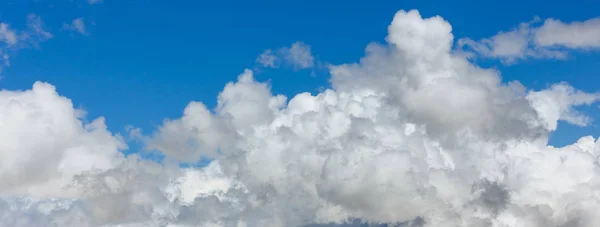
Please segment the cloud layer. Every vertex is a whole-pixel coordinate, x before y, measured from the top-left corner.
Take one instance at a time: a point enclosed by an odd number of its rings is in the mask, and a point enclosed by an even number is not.
[[[418,11],[398,11],[389,27],[385,44],[370,44],[360,62],[330,66],[332,88],[318,94],[301,93],[290,98],[272,93],[269,84],[255,80],[252,71],[246,69],[235,81],[227,84],[217,98],[217,108],[210,110],[202,102],[190,102],[181,118],[167,120],[150,135],[135,134],[151,149],[162,152],[166,157],[162,163],[141,159],[136,155],[124,156],[120,151],[127,149],[120,136],[107,131],[102,117],[86,124],[82,110],[74,109],[70,100],[59,95],[51,85],[37,82],[30,91],[0,91],[0,178],[2,182],[0,205],[0,226],[299,226],[360,220],[372,223],[388,223],[399,226],[493,226],[497,227],[596,226],[600,219],[594,211],[600,209],[600,170],[597,164],[600,144],[594,137],[584,137],[566,147],[558,148],[547,145],[548,137],[560,121],[583,126],[592,120],[574,108],[594,104],[600,97],[599,93],[585,93],[563,83],[538,91],[529,90],[516,81],[504,83],[497,71],[478,67],[454,52],[452,26],[441,17],[423,18]],[[203,157],[214,159],[206,168],[180,167],[179,163],[195,163]]]

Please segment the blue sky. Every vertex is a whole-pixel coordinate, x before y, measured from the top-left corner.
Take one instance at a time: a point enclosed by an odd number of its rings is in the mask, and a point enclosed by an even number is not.
[[[309,44],[317,61],[335,64],[355,62],[364,55],[364,48],[370,42],[384,42],[387,27],[396,11],[402,9],[418,9],[424,17],[440,15],[451,23],[455,39],[467,37],[477,40],[513,28],[518,24],[538,16],[542,18],[558,18],[564,21],[581,21],[598,16],[599,3],[592,1],[506,1],[499,2],[447,1],[380,1],[314,1],[160,1],[156,0],[106,1],[91,5],[85,0],[17,0],[0,2],[0,20],[9,22],[14,27],[24,27],[27,13],[35,13],[41,17],[54,36],[37,47],[21,50],[11,59],[10,66],[4,69],[0,87],[4,89],[28,89],[36,81],[46,81],[56,86],[60,94],[72,99],[76,107],[81,107],[88,111],[88,119],[105,115],[110,131],[126,134],[124,126],[132,125],[150,133],[165,118],[177,118],[190,100],[201,100],[210,107],[215,105],[215,98],[226,82],[234,80],[244,69],[257,67],[256,57],[267,48],[275,49],[299,41]],[[544,60],[528,59],[508,66],[496,60],[480,61],[482,66],[499,68],[505,80],[519,80],[528,88],[538,89],[559,81],[566,81],[583,91],[595,91],[600,80],[598,68],[593,65],[600,60],[600,55],[593,52],[574,52],[567,60]],[[261,70],[256,77],[260,80],[270,80],[274,92],[289,95],[304,91],[317,91],[322,87],[327,87],[329,76],[326,70],[318,69],[296,70],[282,68]],[[551,143],[559,145],[568,144],[583,135],[600,135],[598,123],[584,128],[562,124],[560,130],[553,135]],[[62,29],[62,23],[68,23],[75,18],[82,18],[86,26],[86,35]],[[594,106],[584,109],[592,116],[597,116],[598,108]]]

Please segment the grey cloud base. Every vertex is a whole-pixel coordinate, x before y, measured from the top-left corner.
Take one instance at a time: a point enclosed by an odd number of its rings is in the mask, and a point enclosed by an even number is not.
[[[583,126],[591,122],[590,118],[576,111],[573,107],[594,104],[600,96],[579,91],[566,84],[556,84],[542,91],[530,91],[517,82],[503,83],[497,71],[478,67],[452,51],[453,37],[450,24],[440,17],[424,18],[416,11],[398,11],[389,27],[387,45],[370,44],[359,63],[330,66],[332,88],[314,96],[309,93],[297,94],[288,101],[286,96],[271,94],[269,85],[254,80],[252,70],[243,71],[236,82],[228,83],[218,97],[218,105],[213,114],[201,102],[190,102],[181,118],[165,121],[152,135],[135,134],[150,148],[166,154],[167,161],[159,163],[120,153],[127,148],[122,138],[107,131],[103,118],[83,124],[84,113],[76,109],[49,84],[36,83],[30,91],[0,91],[0,178],[1,182],[0,226],[303,226],[360,220],[374,225],[387,223],[391,226],[492,226],[496,227],[597,226],[600,220],[595,211],[600,210],[600,170],[597,164],[600,144],[594,137],[583,137],[570,146],[558,148],[547,145],[548,135],[557,128],[558,120]],[[195,162],[202,157],[214,158],[206,168],[182,168],[176,162]]]

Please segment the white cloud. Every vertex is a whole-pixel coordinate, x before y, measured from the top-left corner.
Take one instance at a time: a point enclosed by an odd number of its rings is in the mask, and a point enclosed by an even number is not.
[[[264,67],[269,68],[278,68],[281,62],[291,66],[296,70],[301,69],[305,69],[314,67],[314,58],[311,52],[310,46],[302,42],[295,42],[289,47],[284,47],[280,48],[276,51],[269,49],[266,50],[255,60],[259,63]]]
[[[67,24],[63,24],[63,29],[65,30],[74,31],[80,34],[87,34],[86,30],[86,26],[84,21],[82,17],[78,17],[80,18],[73,19],[73,20],[71,23]]]
[[[557,127],[556,121],[563,120],[572,124],[581,126],[585,126],[589,124],[591,120],[589,117],[582,114],[572,108],[572,106],[584,105],[589,105],[600,100],[600,94],[589,94],[574,90],[573,88],[564,83],[562,84],[555,84],[549,89],[537,92],[531,92],[527,97],[531,104],[536,110],[540,118],[545,120],[545,126],[549,129],[554,131]]]
[[[501,32],[489,38],[485,38],[477,41],[467,38],[458,39],[459,50],[466,50],[471,51],[482,57],[497,58],[502,60],[506,63],[513,63],[517,60],[529,58],[548,58],[563,59],[567,57],[566,49],[585,50],[593,50],[600,47],[600,19],[596,18],[580,22],[565,23],[555,19],[546,19],[543,24],[539,25],[539,18],[533,19],[533,21],[522,23],[515,29],[505,32]]]
[[[163,164],[140,159],[133,155],[126,157],[117,152],[125,147],[120,138],[108,132],[100,119],[84,125],[80,111],[75,110],[69,100],[58,95],[50,84],[36,83],[31,91],[0,91],[0,180],[7,183],[0,188],[0,226],[301,226],[313,223],[327,223],[358,219],[374,223],[420,223],[424,226],[567,226],[573,223],[583,227],[594,227],[600,220],[594,211],[600,209],[600,170],[595,160],[600,154],[600,142],[592,137],[583,137],[573,144],[562,148],[547,146],[547,139],[559,120],[578,125],[588,125],[590,118],[574,110],[578,106],[591,104],[598,101],[598,95],[581,92],[565,84],[557,84],[540,91],[528,90],[517,82],[503,83],[497,71],[478,67],[453,51],[452,26],[441,17],[422,18],[418,11],[398,11],[388,29],[387,44],[370,44],[360,62],[330,66],[332,88],[318,94],[300,93],[288,100],[285,96],[272,94],[269,84],[254,80],[251,70],[244,71],[235,82],[228,83],[217,98],[217,107],[210,111],[202,102],[190,102],[181,118],[166,120],[152,135],[144,136],[140,130],[130,127],[130,131],[150,148],[163,152],[167,156]],[[181,168],[178,161],[196,163],[203,155],[216,159],[206,168]],[[60,188],[72,179],[68,188]]]
[[[72,177],[85,171],[96,169],[101,170],[111,168],[119,161],[121,155],[118,151],[125,148],[120,138],[112,135],[107,131],[102,117],[87,124],[81,123],[82,112],[73,108],[71,101],[58,95],[52,85],[37,82],[29,91],[0,91],[0,124],[2,128],[0,132],[0,157],[0,178],[3,182],[0,190],[5,194],[14,194],[25,193],[35,197],[66,197],[75,196],[70,191],[63,188],[71,183]]]
[[[552,47],[563,47],[577,49],[593,49],[600,48],[600,18],[595,18],[580,22],[565,23],[559,20],[553,19],[547,19],[542,26],[535,30],[535,41],[537,45]]]
[[[500,32],[494,36],[477,41],[472,40],[468,38],[459,39],[457,43],[459,48],[468,47],[480,56],[494,58],[500,58],[506,63],[512,63],[518,60],[533,57],[533,58],[544,57],[555,57],[559,58],[565,56],[561,53],[554,56],[550,55],[546,55],[530,46],[530,29],[528,23],[522,23],[517,29],[506,32]]]

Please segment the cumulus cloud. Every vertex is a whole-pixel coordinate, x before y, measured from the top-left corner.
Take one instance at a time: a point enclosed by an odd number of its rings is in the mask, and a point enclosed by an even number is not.
[[[27,91],[0,91],[0,123],[2,127],[0,139],[2,144],[0,150],[2,157],[0,161],[0,178],[3,182],[0,189],[3,193],[16,194],[23,192],[35,197],[60,196],[66,196],[71,195],[69,190],[63,190],[71,181],[73,176],[87,170],[96,169],[110,169],[117,162],[121,155],[118,151],[126,147],[119,137],[111,135],[106,129],[103,117],[86,124],[82,123],[83,112],[72,107],[71,101],[58,95],[52,85],[38,82],[34,84],[32,89]]]
[[[34,14],[28,14],[27,19],[26,28],[20,30],[13,28],[6,22],[0,22],[0,55],[5,66],[10,65],[10,57],[14,55],[18,50],[31,47],[39,48],[39,43],[48,40],[54,36],[48,31],[40,17]],[[0,72],[2,68],[0,67]]]
[[[67,24],[68,23],[63,24],[63,29],[66,30],[70,31],[74,31],[80,34],[87,34],[86,30],[86,26],[84,21],[82,17],[78,17],[80,18],[73,19],[71,23]]]
[[[502,31],[491,37],[476,41],[469,38],[463,38],[458,40],[458,46],[460,50],[466,50],[478,54],[474,57],[483,57],[496,58],[500,59],[506,63],[514,63],[515,61],[530,58],[547,58],[562,59],[567,58],[567,49],[582,50],[597,50],[600,46],[600,18],[595,18],[580,22],[574,22],[566,23],[559,20],[550,18],[541,23],[540,18],[535,18],[534,20],[522,23],[517,27],[509,31]]]
[[[256,60],[259,63],[264,67],[269,68],[278,68],[282,62],[283,63],[292,66],[295,70],[301,69],[312,68],[314,65],[314,58],[311,52],[310,46],[302,42],[295,42],[289,47],[282,47],[275,51],[268,49],[263,52]]]
[[[269,84],[255,80],[252,71],[246,69],[235,81],[227,84],[217,98],[217,107],[210,109],[200,102],[190,102],[179,119],[168,119],[147,137],[134,127],[129,129],[152,150],[161,151],[166,157],[162,163],[141,159],[135,155],[124,156],[119,151],[125,148],[120,137],[107,131],[102,119],[83,124],[82,112],[75,109],[67,98],[59,96],[50,84],[37,83],[28,91],[2,91],[0,98],[0,180],[8,182],[0,190],[0,226],[301,226],[349,222],[386,223],[396,226],[496,226],[526,227],[569,226],[594,227],[600,220],[594,211],[600,209],[600,170],[596,162],[600,152],[600,142],[589,135],[571,145],[559,148],[547,145],[548,135],[555,130],[557,121],[586,126],[592,119],[575,110],[577,106],[594,104],[598,99],[597,93],[585,93],[562,83],[537,91],[529,90],[516,81],[504,82],[497,71],[479,67],[453,51],[452,26],[440,16],[424,18],[416,11],[398,11],[389,27],[385,44],[370,44],[360,62],[330,66],[332,88],[318,94],[300,93],[290,98],[272,93]],[[206,167],[179,167],[181,162],[195,163],[203,156],[214,160]]]

